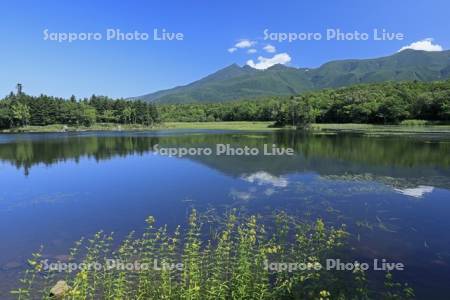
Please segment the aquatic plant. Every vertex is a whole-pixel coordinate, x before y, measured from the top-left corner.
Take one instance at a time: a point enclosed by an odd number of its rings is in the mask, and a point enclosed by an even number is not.
[[[264,222],[260,217],[239,215],[235,210],[228,213],[225,218],[211,222],[192,209],[186,229],[178,226],[171,233],[167,226],[156,227],[154,217],[147,218],[145,231],[139,237],[133,232],[117,245],[112,235],[100,231],[91,238],[79,240],[70,251],[69,264],[73,264],[73,268],[56,269],[49,267],[48,261],[42,261],[42,248],[29,260],[29,268],[25,273],[20,288],[11,292],[19,299],[156,299],[365,299],[409,299],[415,296],[411,288],[394,282],[391,273],[387,275],[386,292],[368,290],[365,272],[357,268],[352,272],[335,271],[324,268],[326,259],[340,257],[341,250],[345,246],[347,234],[344,227],[338,228],[327,227],[321,219],[312,224],[299,222],[282,211]],[[57,281],[59,290],[54,289]],[[298,267],[301,262],[305,267]]]

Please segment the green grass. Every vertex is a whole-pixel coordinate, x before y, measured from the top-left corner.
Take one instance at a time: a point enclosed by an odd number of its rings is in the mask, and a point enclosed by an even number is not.
[[[411,133],[450,133],[450,125],[417,125],[417,121],[403,125],[385,125],[363,124],[348,123],[344,124],[312,124],[311,129],[316,132],[326,131],[343,132],[354,132],[373,133],[388,134]],[[290,129],[290,127],[284,128],[272,128],[273,122],[253,122],[240,121],[236,122],[168,122],[161,125],[161,128],[170,129],[210,129],[235,130],[252,131]]]
[[[251,122],[239,121],[237,122],[167,122],[153,126],[149,126],[134,124],[99,123],[88,127],[86,126],[70,126],[59,124],[40,126],[28,126],[5,130],[0,131],[4,133],[50,132],[101,131],[115,131],[119,130],[124,131],[131,131],[136,130],[143,131],[163,129],[200,129],[223,130],[243,130],[247,131],[276,130],[280,128],[271,128],[272,122]]]
[[[213,219],[209,216],[200,216],[194,209],[189,217],[187,229],[177,227],[170,233],[167,226],[155,227],[155,219],[150,217],[146,219],[147,227],[141,237],[131,233],[118,245],[114,242],[113,235],[99,232],[91,238],[80,240],[70,252],[70,263],[84,263],[83,267],[75,271],[52,272],[45,269],[41,250],[28,261],[30,266],[16,291],[11,292],[19,299],[52,299],[50,291],[57,281],[63,280],[68,285],[63,299],[215,299],[365,299],[409,299],[414,297],[412,289],[392,281],[391,273],[387,275],[386,290],[370,294],[365,273],[359,269],[354,272],[331,271],[324,268],[326,258],[339,258],[339,250],[344,247],[347,234],[343,228],[327,228],[321,219],[312,224],[301,223],[281,212],[263,224],[257,216],[243,216],[234,211],[223,218]],[[124,264],[147,263],[151,268],[101,268],[89,267],[96,263],[104,266],[106,259],[118,260]],[[311,267],[277,271],[265,267],[272,262],[281,263],[304,263]],[[181,262],[181,268],[153,269],[155,259],[161,267],[163,263],[173,266]]]
[[[60,124],[55,124],[43,126],[27,126],[4,130],[0,132],[7,133],[25,133],[29,132],[33,133],[48,132],[67,132],[90,131],[111,131],[142,130],[153,130],[157,127],[153,126],[148,126],[136,124],[126,124],[104,123],[98,123],[91,126],[71,126]]]
[[[433,125],[431,124],[433,123],[426,120],[410,119],[409,120],[405,120],[400,123],[400,125],[417,126]]]
[[[272,128],[271,126],[274,122],[261,122],[239,121],[233,121],[231,122],[168,122],[164,123],[161,127],[169,129],[203,129],[226,130],[243,130],[248,131],[271,130],[276,130],[280,128]]]
[[[371,134],[391,134],[414,133],[443,133],[447,134],[450,133],[450,125],[384,125],[364,124],[360,124],[348,123],[346,124],[312,124],[311,129],[318,131],[324,131],[347,132],[359,132]]]
[[[273,122],[266,122],[235,121],[231,122],[167,122],[153,126],[147,126],[135,124],[125,124],[99,123],[89,127],[83,126],[74,127],[59,124],[43,126],[29,126],[0,131],[4,133],[48,132],[81,131],[145,131],[154,130],[187,129],[231,130],[250,131],[273,131],[283,129],[290,129],[290,127],[280,128],[272,128]],[[389,125],[357,124],[352,123],[342,124],[312,124],[310,128],[316,132],[357,132],[371,134],[391,134],[414,133],[426,134],[429,133],[442,133],[446,134],[450,133],[450,125],[425,125],[425,122],[414,121],[406,122],[400,125]]]

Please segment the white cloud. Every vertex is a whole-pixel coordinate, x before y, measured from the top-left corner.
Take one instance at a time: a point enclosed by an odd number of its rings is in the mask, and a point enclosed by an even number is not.
[[[235,47],[231,47],[233,48],[229,48],[227,51],[230,53],[232,53],[236,51],[238,49]]]
[[[247,176],[243,176],[242,179],[246,181],[251,183],[255,183],[258,185],[271,185],[275,187],[285,187],[288,185],[288,181],[286,178],[280,177],[275,176],[267,172],[263,171],[259,171],[259,172],[254,173]]]
[[[269,188],[265,190],[264,193],[266,196],[270,196],[274,194],[275,192],[276,191],[272,188]]]
[[[257,50],[253,48],[252,48],[248,50],[247,53],[252,54],[257,52]]]
[[[250,192],[238,191],[234,189],[231,189],[230,194],[234,199],[244,200],[245,201],[249,200],[253,197],[251,193]]]
[[[275,54],[272,58],[268,58],[260,56],[256,59],[259,61],[255,63],[252,59],[247,61],[247,65],[256,69],[264,70],[274,65],[279,64],[286,64],[290,62],[291,61],[291,57],[286,53]]]
[[[419,185],[418,187],[414,188],[399,189],[395,188],[394,190],[404,195],[405,195],[418,198],[422,197],[423,195],[427,193],[431,193],[434,189],[435,188],[431,186],[427,186]]]
[[[274,53],[276,52],[276,48],[272,45],[268,44],[264,47],[263,48],[264,50],[269,53]]]
[[[399,51],[399,52],[407,49],[417,50],[430,51],[443,51],[443,47],[442,46],[437,44],[433,44],[433,40],[432,38],[429,38],[414,42],[407,46],[402,47]]]
[[[243,40],[239,41],[241,42],[236,43],[234,47],[239,48],[249,48],[256,44],[256,42],[254,41],[249,40],[245,39]]]

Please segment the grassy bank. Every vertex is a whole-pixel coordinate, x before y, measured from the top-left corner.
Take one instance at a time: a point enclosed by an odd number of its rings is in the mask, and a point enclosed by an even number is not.
[[[261,122],[236,121],[232,122],[167,122],[153,126],[148,126],[133,124],[124,124],[102,123],[95,124],[89,127],[83,126],[74,127],[59,124],[43,126],[28,126],[5,130],[0,131],[4,133],[63,132],[94,131],[145,131],[154,130],[187,129],[224,130],[261,131],[271,131],[283,129],[289,129],[292,127],[278,128],[272,127],[273,122]],[[358,124],[349,123],[345,124],[312,124],[310,128],[316,132],[356,132],[370,134],[401,134],[406,133],[435,134],[439,133],[450,134],[450,125],[386,125]]]
[[[314,131],[354,132],[371,133],[375,134],[382,133],[388,134],[393,133],[450,133],[450,125],[383,125],[365,124],[347,123],[345,124],[312,124],[310,128]],[[273,122],[256,122],[236,121],[234,122],[168,122],[163,124],[160,128],[169,129],[205,129],[228,130],[235,130],[252,131],[290,129],[294,127],[288,127],[280,128],[272,127]]]
[[[444,134],[450,134],[450,125],[384,125],[362,124],[358,124],[349,123],[345,124],[314,124],[310,127],[315,131],[321,131],[344,132],[358,132],[368,134],[412,134],[416,133],[421,134],[428,134],[426,133],[435,134],[441,133]]]
[[[134,124],[125,124],[103,123],[98,123],[91,126],[70,126],[59,124],[55,124],[43,126],[27,126],[10,129],[2,130],[0,132],[5,133],[35,133],[58,132],[71,132],[94,131],[117,131],[140,130],[153,130],[158,127],[153,126],[149,126]]]
[[[272,122],[254,122],[238,121],[236,122],[168,122],[152,126],[147,126],[135,124],[98,123],[88,127],[84,126],[70,126],[58,124],[43,126],[26,126],[0,131],[3,133],[28,133],[51,132],[70,132],[93,131],[134,131],[132,130],[141,131],[156,130],[179,129],[200,129],[223,130],[241,130],[246,131],[253,130],[257,131],[264,130],[276,130],[281,128],[271,128]]]
[[[278,130],[281,128],[274,128],[270,126],[274,123],[272,122],[261,122],[239,121],[235,121],[231,122],[170,122],[164,123],[163,128],[170,129],[201,129],[224,130],[242,130],[247,131],[256,130],[254,131],[263,130]]]

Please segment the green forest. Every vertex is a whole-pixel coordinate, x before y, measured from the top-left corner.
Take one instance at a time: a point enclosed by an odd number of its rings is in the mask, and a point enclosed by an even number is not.
[[[274,97],[216,103],[164,104],[153,104],[148,102],[119,99],[115,100],[107,97],[94,95],[88,98],[78,100],[73,96],[69,99],[51,97],[43,95],[35,97],[24,94],[11,94],[0,101],[0,129],[4,129],[27,126],[27,125],[40,126],[55,124],[62,124],[74,126],[90,126],[97,123],[139,124],[149,126],[162,122],[185,121],[192,122],[221,121],[273,121],[275,126],[300,126],[312,123],[359,123],[382,124],[397,124],[405,120],[421,120],[444,124],[450,122],[450,80],[445,81],[425,82],[414,81],[408,82],[392,82],[355,85],[350,87],[309,92],[298,96]]]
[[[349,87],[336,89],[329,89],[303,94],[299,96],[279,97],[273,97],[255,100],[202,104],[195,103],[189,104],[162,104],[157,107],[162,119],[167,121],[273,121],[277,125],[298,125],[304,123],[360,123],[383,124],[397,124],[404,120],[416,119],[446,123],[450,120],[450,81],[421,82],[412,81],[410,82],[393,82],[357,85]]]
[[[88,99],[82,99],[78,100],[73,96],[69,99],[58,98],[42,95],[35,97],[21,93],[17,95],[11,94],[0,101],[0,129],[20,127],[29,125],[38,126],[42,126],[56,124],[61,124],[73,126],[90,126],[96,123],[140,124],[149,126],[159,122],[159,116],[155,105],[141,101],[129,101],[121,99],[115,100],[102,96],[92,96]]]

